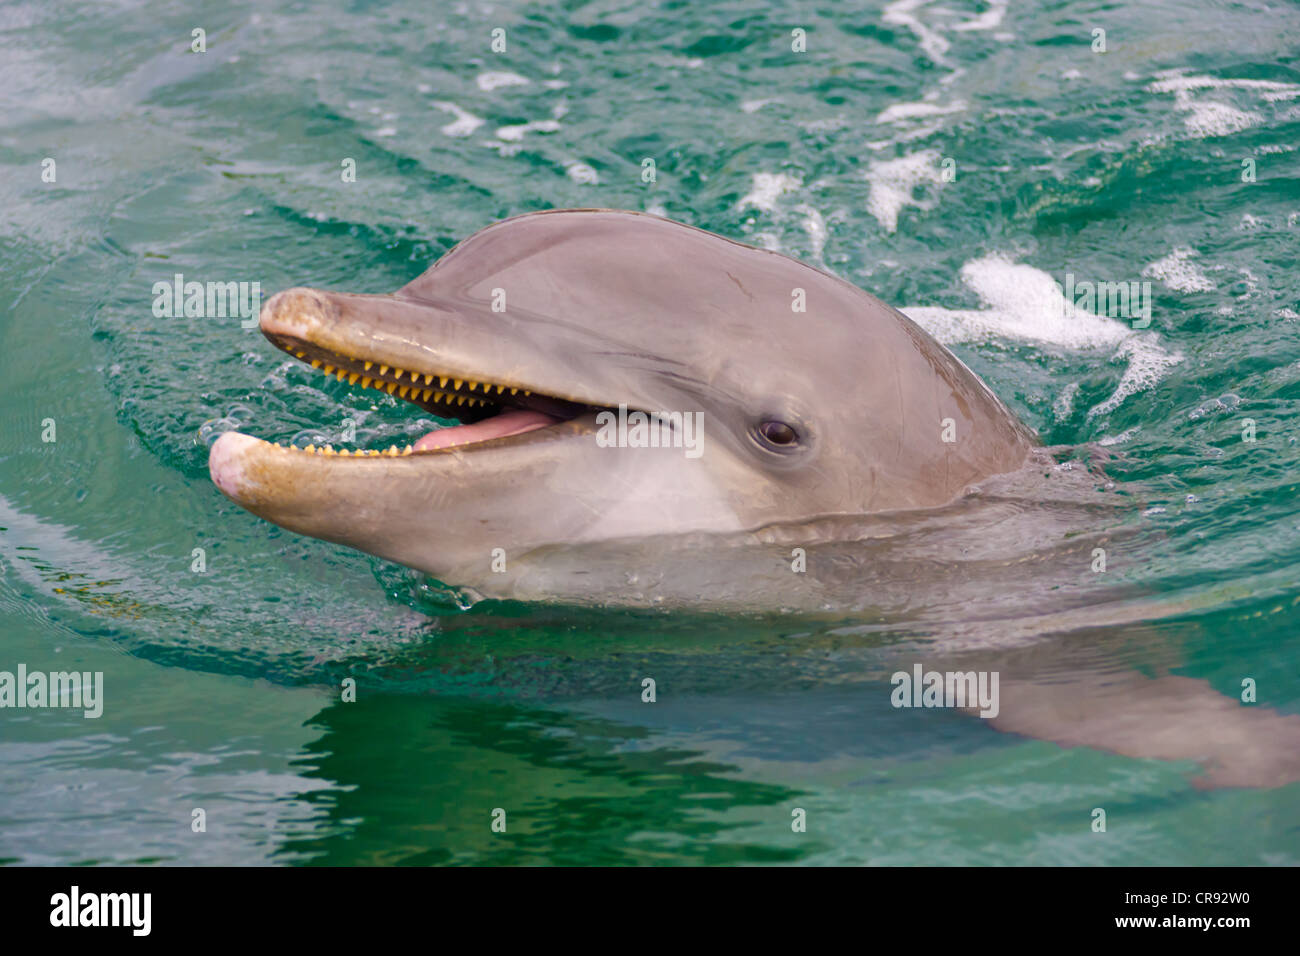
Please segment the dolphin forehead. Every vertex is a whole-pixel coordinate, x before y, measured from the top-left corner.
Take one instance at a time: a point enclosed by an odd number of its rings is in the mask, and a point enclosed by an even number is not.
[[[485,228],[457,246],[398,294],[418,300],[476,308],[493,303],[522,323],[544,327],[547,334],[566,342],[574,332],[603,351],[599,360],[610,365],[647,366],[668,375],[708,383],[728,373],[745,382],[768,371],[791,372],[800,353],[834,355],[840,346],[866,344],[873,326],[905,345],[887,306],[853,286],[781,254],[749,246],[679,223],[640,213],[611,210],[562,210],[527,214]],[[820,372],[832,376],[843,362]]]

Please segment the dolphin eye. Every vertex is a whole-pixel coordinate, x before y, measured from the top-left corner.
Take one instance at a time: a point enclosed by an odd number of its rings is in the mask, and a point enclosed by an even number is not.
[[[785,422],[774,420],[767,420],[758,425],[756,432],[763,444],[779,448],[787,448],[796,444],[799,440],[799,435],[793,427]]]

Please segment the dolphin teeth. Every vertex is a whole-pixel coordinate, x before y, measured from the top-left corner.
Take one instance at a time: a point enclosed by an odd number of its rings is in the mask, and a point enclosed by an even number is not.
[[[411,455],[413,452],[413,447],[409,444],[402,449],[401,454],[403,456]]]
[[[461,395],[457,397],[457,405],[463,405],[465,402],[465,396]]]
[[[391,395],[397,387],[395,382],[388,382],[385,388],[387,392]]]
[[[421,394],[421,397],[423,401],[427,402],[433,393],[433,389],[424,389]]]
[[[441,387],[446,387],[448,380],[448,376],[439,376],[439,383]]]
[[[380,374],[383,375],[387,374],[389,367],[385,365],[380,365]]]
[[[348,378],[349,384],[354,384],[360,379],[359,373],[354,372],[349,374]]]
[[[390,457],[398,455],[398,450],[395,445],[390,445],[385,454]]]
[[[434,376],[427,372],[424,376],[424,381],[425,385],[429,385],[432,383]]]
[[[332,446],[327,444],[323,449],[323,453],[326,455],[331,456],[335,455],[335,451]]]
[[[325,374],[333,374],[335,370],[334,367],[325,363],[323,367]]]
[[[373,363],[369,361],[365,361],[363,366],[365,371],[369,371],[373,367]]]
[[[399,368],[395,368],[393,372],[395,378],[400,379],[403,374],[403,370]]]
[[[505,387],[504,385],[497,385],[496,387],[498,394],[504,393]]]
[[[510,392],[512,395],[516,395],[518,393],[518,389],[514,387],[510,387]]]
[[[302,450],[308,453],[315,453],[315,445],[310,444]]]
[[[469,381],[468,386],[470,391],[474,391],[477,387],[479,383],[473,381]]]
[[[524,391],[524,395],[526,396],[531,395],[531,391],[530,391],[526,389]]]
[[[294,353],[297,358],[301,359],[305,358],[305,354],[302,352],[296,352]]]
[[[459,390],[463,384],[463,380],[453,380],[454,384],[454,389]]]
[[[362,376],[361,381],[363,387],[368,388],[372,385],[372,379]]]
[[[410,390],[410,386],[406,385],[398,387],[398,395],[403,398],[406,398],[408,393]]]
[[[345,370],[341,369],[337,369],[336,376],[339,381],[344,380],[347,374]]]
[[[321,360],[317,359],[313,359],[310,364],[314,368],[319,369],[322,364]]]
[[[377,450],[368,450],[367,453],[368,456],[376,457],[382,454]]]

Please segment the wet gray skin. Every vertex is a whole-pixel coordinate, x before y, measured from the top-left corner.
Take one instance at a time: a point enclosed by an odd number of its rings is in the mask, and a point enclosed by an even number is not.
[[[1238,706],[1203,682],[1169,675],[1178,655],[1166,641],[1153,644],[1146,677],[1101,657],[1061,660],[1072,644],[1042,636],[1101,626],[1123,639],[1138,622],[1196,609],[1146,600],[1134,575],[1093,573],[1094,548],[1103,547],[1118,564],[1140,567],[1141,534],[1131,528],[1132,499],[1110,494],[1087,468],[1057,461],[967,368],[902,314],[842,280],[785,257],[653,216],[605,209],[534,213],[487,227],[459,245],[416,280],[391,295],[358,295],[301,288],[279,293],[264,305],[260,327],[274,345],[362,386],[379,387],[468,427],[436,431],[410,449],[363,456],[285,449],[236,432],[223,435],[210,451],[210,474],[223,492],[249,511],[293,531],[347,545],[428,573],[470,596],[564,603],[846,615],[857,628],[902,622],[927,641],[924,657],[936,664],[1003,673],[998,729],[1140,757],[1197,761],[1206,786],[1272,786],[1300,778],[1300,717]],[[647,412],[703,413],[703,439],[696,457],[683,448],[604,447],[597,441],[599,411],[620,405]]]
[[[619,575],[596,590],[571,574],[552,579],[529,557],[539,549],[567,548],[569,561],[581,563],[582,546],[695,533],[741,533],[776,523],[809,525],[809,543],[823,538],[819,516],[875,514],[944,506],[974,482],[1022,467],[1034,444],[1033,436],[965,366],[903,315],[854,286],[786,257],[645,214],[599,210],[534,213],[490,226],[460,244],[419,278],[391,295],[357,295],[296,288],[275,295],[263,308],[260,327],[274,345],[356,377],[357,386],[395,386],[430,412],[471,422],[520,407],[552,412],[556,423],[522,434],[402,455],[356,457],[286,450],[240,434],[224,434],[211,450],[210,471],[221,490],[243,507],[283,527],[391,559],[482,595],[591,603],[731,605],[728,581],[695,582],[650,593],[621,586]],[[693,455],[685,448],[603,447],[597,440],[597,410],[622,405],[647,412],[702,413],[702,441]],[[504,551],[506,572],[493,571],[494,548]],[[759,605],[785,605],[792,598],[774,594]]]

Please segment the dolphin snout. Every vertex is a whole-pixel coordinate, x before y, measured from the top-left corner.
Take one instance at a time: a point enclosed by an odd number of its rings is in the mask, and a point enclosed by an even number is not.
[[[239,501],[240,481],[242,474],[242,460],[247,449],[258,444],[257,439],[237,432],[227,432],[219,437],[210,450],[209,459],[209,469],[211,478],[221,491],[233,500]]]
[[[264,303],[260,312],[259,325],[264,334],[276,334],[288,336],[304,341],[311,340],[312,334],[328,324],[336,312],[336,308],[322,292],[311,288],[295,287],[277,293]]]

